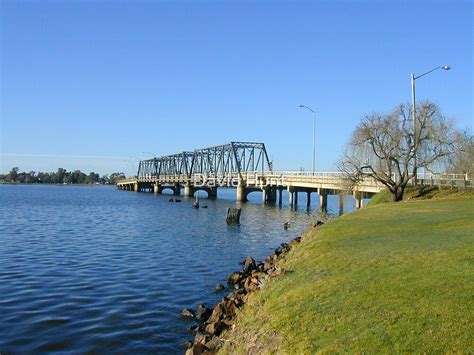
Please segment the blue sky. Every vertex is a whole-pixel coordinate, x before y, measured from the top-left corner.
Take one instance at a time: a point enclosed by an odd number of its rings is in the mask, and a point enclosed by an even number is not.
[[[420,74],[440,65],[449,64],[453,70],[437,71],[416,81],[417,99],[430,99],[438,103],[446,115],[454,118],[459,128],[472,128],[473,118],[473,5],[471,1],[117,1],[3,1],[1,5],[1,143],[0,172],[6,172],[16,165],[22,170],[52,171],[60,167],[105,173],[119,171],[134,174],[138,159],[150,158],[149,152],[162,155],[239,140],[264,142],[277,170],[311,169],[312,149],[312,117],[309,111],[298,108],[299,104],[309,105],[317,112],[316,167],[318,171],[332,171],[353,129],[365,113],[390,110],[399,103],[410,101],[410,73]]]

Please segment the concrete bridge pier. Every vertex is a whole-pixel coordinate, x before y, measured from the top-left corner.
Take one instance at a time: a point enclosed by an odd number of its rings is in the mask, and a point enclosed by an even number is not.
[[[190,198],[193,197],[195,191],[194,190],[193,186],[189,185],[191,184],[188,184],[184,185],[184,197]]]
[[[354,197],[356,202],[356,209],[361,209],[359,208],[363,207],[363,196],[361,192],[359,191],[354,191],[353,194]]]
[[[278,188],[278,203],[281,207],[282,203],[282,193],[283,189],[282,188]]]
[[[340,217],[343,213],[344,209],[344,196],[341,192],[339,195],[338,193],[339,205],[339,215]]]
[[[276,202],[276,187],[267,186],[263,188],[262,189],[262,203],[272,203]]]
[[[240,180],[238,185],[236,189],[236,201],[239,202],[246,202],[247,200],[247,196],[246,183],[244,180]]]
[[[206,188],[207,195],[208,193],[208,198],[217,198],[217,187],[211,187],[207,189]]]
[[[294,207],[296,208],[298,204],[298,191],[299,190],[295,189],[294,194]]]
[[[173,191],[173,195],[175,195],[179,196],[180,194],[181,188],[179,184],[175,184],[172,189]]]
[[[319,197],[320,207],[323,211],[327,211],[327,203],[328,191],[325,189],[319,188],[318,191]]]
[[[311,203],[311,191],[307,191],[307,207],[310,207]]]
[[[161,185],[156,183],[156,184],[153,185],[153,190],[154,194],[161,194]]]
[[[292,187],[288,187],[289,199],[289,207],[292,208],[293,208],[294,204],[294,189]]]

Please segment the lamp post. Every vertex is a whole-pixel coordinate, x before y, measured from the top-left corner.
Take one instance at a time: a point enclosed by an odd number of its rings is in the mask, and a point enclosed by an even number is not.
[[[299,107],[307,109],[313,113],[313,146],[312,165],[312,175],[316,174],[315,173],[315,129],[316,117],[316,113],[314,110],[307,106],[300,104]]]
[[[416,113],[415,90],[415,80],[416,80],[435,71],[439,69],[445,70],[449,70],[452,68],[447,65],[436,67],[422,74],[417,76],[413,72],[411,75],[412,102],[412,115],[413,123],[414,155],[414,165],[415,171],[414,175],[415,181],[416,186],[417,174],[417,159],[418,139],[416,129]]]

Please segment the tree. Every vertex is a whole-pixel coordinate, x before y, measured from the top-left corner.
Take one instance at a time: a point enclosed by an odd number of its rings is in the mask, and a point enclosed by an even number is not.
[[[455,137],[457,148],[454,154],[452,155],[447,163],[446,170],[447,172],[457,174],[466,174],[471,177],[473,176],[474,172],[474,135],[469,131],[467,130],[462,132],[458,132]]]
[[[385,185],[392,195],[392,201],[402,201],[405,189],[410,180],[416,176],[418,169],[423,168],[428,171],[433,172],[432,168],[452,154],[455,149],[455,130],[452,122],[442,115],[438,106],[431,102],[427,101],[418,105],[416,111],[416,130],[414,130],[410,106],[403,103],[387,114],[376,113],[365,115],[353,133],[348,146],[346,152],[339,162],[339,167],[354,186],[365,177],[370,177]]]
[[[116,172],[111,174],[110,173],[109,179],[109,183],[111,184],[115,184],[117,180],[124,179],[126,177],[124,173],[122,172]]]
[[[10,182],[16,182],[18,177],[19,169],[18,167],[13,167],[9,173],[7,175],[6,180]]]

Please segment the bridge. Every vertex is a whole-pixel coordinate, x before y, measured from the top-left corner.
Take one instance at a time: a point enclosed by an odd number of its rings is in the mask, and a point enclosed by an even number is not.
[[[262,202],[283,204],[283,189],[288,191],[288,202],[291,207],[298,206],[298,193],[306,193],[306,205],[310,206],[312,193],[317,193],[319,197],[320,208],[326,209],[328,195],[338,195],[340,213],[343,209],[343,193],[352,193],[356,202],[356,208],[362,207],[364,198],[369,198],[384,188],[383,184],[371,178],[364,179],[355,186],[351,186],[340,172],[327,172],[273,171],[264,143],[248,142],[231,142],[226,144],[149,159],[140,161],[136,177],[132,179],[124,179],[117,182],[118,189],[140,192],[153,192],[160,195],[166,189],[171,190],[174,195],[180,195],[183,188],[185,197],[193,197],[197,191],[205,191],[210,198],[217,197],[217,188],[234,188],[236,192],[236,202],[245,202],[249,193],[256,191],[262,191]],[[442,184],[452,187],[465,187],[470,184],[465,175],[448,177],[420,176],[421,182],[431,185]]]

